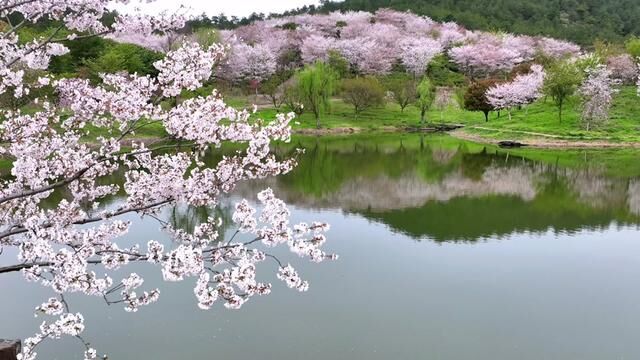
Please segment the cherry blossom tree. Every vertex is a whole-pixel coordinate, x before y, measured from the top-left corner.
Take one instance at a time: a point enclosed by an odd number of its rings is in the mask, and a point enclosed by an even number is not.
[[[434,57],[443,51],[442,45],[436,40],[425,38],[407,38],[400,42],[400,57],[407,71],[417,77],[422,76],[425,72],[428,65]]]
[[[497,73],[505,73],[510,71],[524,60],[518,52],[498,45],[490,44],[479,42],[480,43],[471,44],[453,48],[449,51],[449,55],[462,71],[472,78],[482,76],[486,76]]]
[[[637,89],[637,93],[639,97],[640,95],[640,75],[639,75],[637,79],[636,83]],[[639,74],[640,74],[640,64],[638,65],[639,69]]]
[[[327,14],[305,14],[271,19],[240,27],[233,31],[237,38],[249,45],[263,44],[278,56],[284,50],[299,51],[304,64],[311,64],[317,61],[327,61],[328,51],[336,50],[349,61],[354,71],[366,75],[382,75],[388,73],[394,63],[403,62],[412,73],[420,73],[425,60],[445,49],[460,69],[472,78],[506,74],[516,65],[533,60],[540,53],[554,59],[579,56],[580,47],[572,43],[548,38],[470,31],[453,22],[437,23],[429,18],[415,15],[409,12],[401,12],[388,9],[380,9],[373,14],[365,12],[335,12]]]
[[[621,82],[613,79],[611,71],[605,65],[601,65],[587,70],[587,77],[578,90],[579,94],[583,97],[582,114],[581,118],[585,129],[588,131],[595,125],[605,122],[609,119],[609,113],[613,100],[613,95],[618,91],[613,87]]]
[[[526,105],[538,100],[542,95],[542,88],[544,84],[545,73],[541,65],[532,65],[530,74],[519,75],[512,81],[508,83],[499,84],[489,89],[486,94],[487,100],[495,110],[507,109],[510,121],[512,118],[511,110],[515,107]]]
[[[174,227],[157,216],[167,205],[214,206],[241,181],[278,175],[290,171],[296,162],[295,158],[280,160],[271,155],[268,147],[273,140],[289,141],[291,114],[281,114],[269,122],[254,119],[249,111],[229,108],[217,92],[189,99],[169,109],[158,104],[176,96],[184,89],[194,90],[201,87],[224,56],[225,48],[216,44],[206,47],[187,41],[154,64],[159,74],[155,77],[132,74],[101,74],[101,83],[95,86],[85,79],[55,78],[46,71],[51,57],[66,54],[65,42],[78,38],[111,34],[160,34],[184,26],[184,17],[177,15],[152,17],[138,14],[117,16],[113,25],[102,24],[109,0],[7,0],[0,2],[0,17],[21,15],[24,21],[5,28],[0,40],[0,93],[29,99],[37,111],[22,112],[20,108],[0,108],[0,154],[11,161],[11,177],[3,179],[0,188],[0,252],[5,265],[16,252],[15,265],[0,266],[0,275],[19,271],[27,281],[38,283],[52,292],[35,311],[47,317],[35,335],[24,340],[20,360],[33,360],[41,343],[66,336],[77,337],[85,347],[84,359],[95,359],[98,353],[81,337],[86,326],[84,314],[73,312],[64,294],[85,294],[133,312],[158,300],[161,290],[144,286],[144,279],[137,274],[119,275],[129,264],[142,263],[158,269],[166,282],[193,280],[195,297],[199,308],[208,309],[218,303],[229,309],[238,309],[253,296],[269,294],[272,285],[257,278],[257,268],[270,268],[290,288],[304,292],[309,286],[291,265],[269,253],[272,247],[285,246],[294,254],[318,262],[335,257],[322,251],[326,223],[290,224],[287,206],[268,189],[259,193],[260,211],[244,199],[235,206],[232,223],[252,240],[222,239],[220,219],[212,217],[189,231]],[[122,237],[133,226],[121,216],[134,213],[156,222],[169,236],[171,243],[150,239],[144,244],[124,244]],[[53,34],[24,43],[15,34],[20,27],[45,18],[59,24]],[[202,159],[203,151],[226,143],[245,144],[245,149],[208,166]],[[134,141],[125,149],[120,142],[146,127],[156,124],[163,126],[168,137],[151,141]],[[56,98],[29,98],[30,92],[46,86],[56,92]],[[106,198],[118,194],[125,196],[120,205],[105,207]],[[123,185],[105,182],[111,175],[125,179]],[[84,140],[92,137],[92,128],[102,129],[91,145]],[[24,74],[36,70],[42,74],[32,80]],[[65,27],[71,35],[57,37]]]
[[[453,22],[447,22],[438,25],[440,26],[434,27],[434,28],[438,35],[438,39],[444,47],[449,48],[456,45],[464,42],[469,34],[468,34],[466,30],[459,25]]]
[[[380,9],[376,11],[375,16],[376,23],[389,24],[394,26],[402,31],[402,33],[407,33],[424,36],[432,32],[437,24],[431,18],[416,15],[408,11],[403,12],[387,9]]]
[[[335,40],[332,38],[319,35],[312,35],[303,40],[301,48],[302,58],[305,64],[311,64],[317,61],[324,61],[328,60],[330,51],[335,48]]]
[[[638,76],[638,68],[635,62],[631,56],[627,54],[622,55],[614,56],[607,59],[607,66],[610,71],[613,78],[618,80],[625,84],[633,84],[637,80]]]
[[[275,73],[277,69],[277,60],[275,54],[266,46],[262,44],[256,44],[252,46],[242,42],[236,42],[231,47],[231,53],[228,60],[228,71],[225,75],[236,81],[253,81],[259,84],[262,81],[266,79]]]
[[[381,43],[373,39],[362,37],[364,38],[344,39],[336,41],[336,50],[347,60],[357,73],[365,75],[381,75],[388,74],[392,67],[394,60],[394,54],[390,53]]]
[[[542,53],[552,58],[557,59],[561,59],[569,57],[575,57],[580,55],[581,50],[579,46],[570,42],[549,38],[540,38],[538,41],[538,47]]]
[[[134,44],[154,51],[162,52],[166,52],[172,49],[174,44],[180,39],[180,36],[174,33],[169,33],[162,36],[157,34],[123,33],[115,35],[110,34],[105,37],[120,43]]]

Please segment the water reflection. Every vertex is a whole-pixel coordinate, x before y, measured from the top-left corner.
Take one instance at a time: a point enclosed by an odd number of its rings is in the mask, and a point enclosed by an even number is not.
[[[447,137],[401,136],[321,139],[299,139],[293,144],[308,149],[298,168],[291,174],[280,178],[240,185],[238,193],[246,197],[252,196],[256,188],[270,186],[290,204],[316,209],[339,209],[345,212],[359,214],[369,219],[386,224],[394,230],[418,239],[428,238],[437,241],[475,241],[479,239],[504,236],[518,232],[543,232],[550,229],[557,232],[569,232],[607,227],[611,224],[634,225],[640,222],[640,180],[631,173],[619,174],[615,172],[616,165],[623,167],[629,156],[611,160],[609,152],[599,151],[583,152],[527,150],[509,151],[458,141]],[[275,151],[281,154],[289,154],[290,147],[280,145]],[[598,160],[602,154],[609,156],[607,165]]]
[[[390,135],[311,138],[307,137],[296,138],[289,144],[276,144],[272,150],[280,157],[292,157],[298,147],[307,151],[293,172],[285,176],[239,184],[233,195],[252,199],[260,189],[270,187],[289,204],[308,209],[339,210],[385,224],[393,230],[419,240],[428,239],[436,241],[468,241],[507,236],[514,233],[555,231],[570,233],[585,229],[595,230],[607,227],[613,223],[620,225],[637,225],[640,221],[640,169],[635,166],[640,151],[577,151],[507,150],[466,142],[443,136],[405,135]],[[210,217],[221,218],[230,224],[231,201],[224,201],[217,209],[176,207],[170,211],[168,221],[175,227],[190,230]],[[211,150],[204,161],[213,165],[224,155],[238,149],[223,148]],[[106,183],[122,181],[121,173],[101,180]],[[118,195],[102,201],[104,206],[119,202]],[[62,193],[51,196],[57,201],[66,195]]]
[[[87,315],[87,340],[114,359],[261,359],[454,359],[502,360],[577,359],[640,359],[640,345],[634,337],[640,330],[640,293],[636,284],[640,273],[640,246],[637,227],[640,215],[640,164],[637,151],[506,151],[444,137],[382,135],[341,138],[301,138],[273,147],[278,156],[290,156],[296,146],[308,149],[298,168],[288,176],[240,185],[235,194],[216,209],[175,207],[163,210],[161,218],[173,226],[189,230],[209,217],[229,218],[231,201],[238,196],[251,197],[268,185],[291,204],[293,221],[325,220],[331,224],[329,248],[342,256],[338,261],[320,265],[290,259],[312,285],[305,295],[289,291],[273,277],[263,279],[275,284],[273,294],[250,303],[240,312],[197,310],[193,294],[194,278],[180,283],[163,283],[156,269],[145,263],[126,268],[145,276],[145,286],[162,288],[160,302],[133,315],[93,298],[68,296],[74,308]],[[18,273],[0,279],[0,309],[0,337],[23,338],[30,336],[42,320],[31,317],[34,307],[51,295],[46,289],[23,281]],[[123,242],[141,243],[150,239],[167,240],[156,221],[130,214],[122,218],[135,223]],[[45,344],[41,352],[47,360],[82,359],[73,338]],[[211,152],[207,160],[213,162],[230,148]],[[120,200],[116,196],[103,203],[113,206]],[[510,241],[482,241],[502,236]],[[102,181],[119,181],[117,176]]]

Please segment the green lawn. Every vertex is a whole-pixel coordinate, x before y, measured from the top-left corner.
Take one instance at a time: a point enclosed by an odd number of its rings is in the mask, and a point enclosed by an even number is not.
[[[491,114],[489,122],[485,122],[483,114],[478,112],[470,112],[451,107],[441,112],[433,108],[428,114],[428,121],[435,123],[443,122],[448,123],[464,124],[466,132],[489,139],[518,139],[547,136],[552,138],[570,140],[604,140],[612,142],[640,142],[640,104],[640,99],[636,93],[636,88],[629,86],[621,89],[620,93],[616,95],[609,122],[591,131],[584,130],[580,123],[580,101],[574,98],[565,108],[562,123],[558,118],[557,109],[550,99],[543,99],[525,108],[513,111],[511,121],[504,110],[499,118],[496,112]],[[356,119],[352,107],[338,99],[333,99],[331,111],[322,117],[321,122],[323,128],[357,128],[367,131],[379,131],[391,128],[403,129],[419,125],[419,110],[410,105],[402,114],[398,105],[389,102],[384,108],[372,109],[363,113]],[[315,128],[315,120],[311,114],[306,113],[299,118],[294,128]],[[226,99],[229,104],[238,107],[250,107],[251,100],[236,97]],[[262,108],[255,116],[267,119],[273,118],[278,111],[271,108]]]
[[[556,106],[549,100],[543,99],[525,108],[513,111],[511,121],[504,110],[499,118],[497,113],[491,113],[489,122],[485,122],[483,113],[465,111],[453,106],[441,111],[433,109],[427,114],[427,122],[459,124],[465,125],[465,132],[488,140],[523,139],[546,137],[563,140],[593,140],[613,142],[640,142],[640,117],[636,115],[640,110],[640,99],[636,93],[636,88],[629,86],[622,89],[616,96],[609,122],[591,131],[583,130],[580,123],[580,103],[576,98],[566,107],[562,122],[559,122]],[[336,98],[332,100],[332,109],[321,118],[322,128],[355,128],[367,132],[377,132],[393,130],[403,131],[407,128],[419,125],[420,116],[417,108],[409,106],[402,113],[399,106],[390,102],[385,107],[373,109],[363,112],[356,119],[351,106]],[[131,138],[160,138],[166,135],[161,124],[155,123],[141,129]],[[293,129],[313,129],[316,125],[312,114],[306,112],[293,123]],[[253,97],[235,97],[224,98],[228,105],[238,108],[251,108]],[[278,111],[268,106],[262,108],[253,117],[267,120],[273,119]],[[87,141],[94,141],[95,137],[109,135],[108,129],[91,128]],[[287,111],[284,107],[279,111]]]

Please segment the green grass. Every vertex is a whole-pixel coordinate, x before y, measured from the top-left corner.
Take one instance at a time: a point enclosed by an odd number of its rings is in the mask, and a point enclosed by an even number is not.
[[[488,139],[519,139],[541,137],[548,137],[556,139],[588,141],[593,140],[615,142],[640,142],[640,119],[637,115],[640,111],[640,98],[636,95],[636,87],[623,87],[615,98],[610,120],[606,123],[590,131],[583,130],[580,120],[580,99],[574,98],[565,108],[562,122],[559,121],[557,109],[550,99],[543,99],[525,108],[514,110],[510,121],[506,111],[502,111],[499,118],[496,112],[490,114],[489,122],[485,122],[483,114],[479,112],[471,112],[453,107],[450,107],[441,112],[435,108],[428,112],[427,122],[440,123],[464,124],[466,132]],[[332,99],[332,110],[322,116],[321,121],[322,128],[356,128],[366,131],[380,131],[392,128],[400,130],[419,125],[420,116],[417,108],[409,105],[402,114],[398,105],[389,102],[384,108],[371,109],[359,115],[356,120],[352,107],[338,99]],[[300,122],[293,127],[305,129],[315,128],[315,120],[311,114],[305,113],[295,121]],[[226,100],[230,105],[240,107],[251,107],[251,99],[234,97]],[[265,108],[258,111],[256,116],[266,119],[272,119],[278,111],[271,108]],[[528,134],[528,133],[537,133],[542,135]]]

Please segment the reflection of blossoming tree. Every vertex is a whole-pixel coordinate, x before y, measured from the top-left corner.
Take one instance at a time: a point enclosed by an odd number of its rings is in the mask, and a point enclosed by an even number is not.
[[[157,77],[122,74],[102,74],[102,84],[95,86],[83,79],[56,79],[46,72],[50,58],[67,52],[64,42],[77,38],[120,33],[153,34],[183,26],[185,20],[178,16],[151,17],[140,15],[118,16],[110,27],[100,22],[110,1],[7,0],[0,3],[0,16],[9,19],[20,13],[23,22],[6,26],[0,40],[0,92],[25,101],[39,110],[25,114],[18,108],[0,110],[0,153],[12,161],[10,179],[3,181],[0,191],[0,255],[3,248],[15,248],[18,253],[17,265],[0,267],[0,273],[21,272],[26,279],[50,288],[56,295],[38,307],[38,311],[57,318],[43,323],[36,335],[25,340],[20,360],[34,359],[36,347],[44,341],[66,335],[78,337],[86,347],[85,358],[94,359],[97,352],[80,337],[85,327],[83,315],[71,312],[63,294],[79,293],[102,298],[109,304],[123,304],[127,311],[134,312],[141,306],[156,302],[160,293],[158,289],[139,290],[145,281],[134,272],[120,280],[104,275],[131,263],[142,262],[159,267],[166,281],[180,281],[190,277],[197,279],[194,291],[200,307],[206,310],[219,301],[228,308],[237,309],[252,296],[269,294],[272,285],[256,280],[256,265],[266,260],[274,260],[278,277],[290,287],[302,291],[308,287],[293,268],[263,249],[286,244],[292,252],[318,262],[332,257],[321,250],[327,225],[321,223],[290,225],[287,207],[269,189],[260,193],[261,210],[259,214],[245,200],[238,204],[232,217],[240,233],[247,233],[251,240],[242,243],[235,235],[228,239],[220,238],[220,219],[210,217],[191,232],[176,228],[158,218],[159,210],[169,205],[198,206],[216,206],[220,195],[230,192],[238,182],[286,173],[296,164],[294,159],[280,161],[269,153],[271,140],[289,141],[291,115],[280,115],[268,124],[250,119],[250,113],[229,108],[217,94],[187,100],[169,110],[159,106],[161,101],[177,96],[184,89],[197,90],[211,77],[212,69],[223,55],[223,48],[215,44],[206,48],[187,41],[156,64]],[[122,247],[117,240],[129,230],[130,224],[118,217],[133,213],[156,220],[175,242],[170,246],[151,239],[143,250],[138,246]],[[170,138],[179,140],[182,151],[169,142],[136,142],[128,149],[121,148],[120,141],[141,129],[155,124],[163,126]],[[51,36],[23,44],[15,33],[24,25],[45,17],[60,24]],[[202,160],[201,152],[227,142],[245,143],[247,148],[208,167]],[[101,203],[118,192],[125,194],[125,199],[116,207],[105,208]],[[105,129],[94,145],[88,146],[82,140],[91,135],[88,127]],[[57,99],[29,97],[43,86],[55,91]],[[123,186],[103,180],[118,172],[124,173]],[[64,194],[63,199],[55,200],[54,192]],[[39,69],[39,76],[29,76]]]
[[[630,210],[633,214],[640,215],[640,180],[635,180],[630,182],[628,189],[628,205]]]

